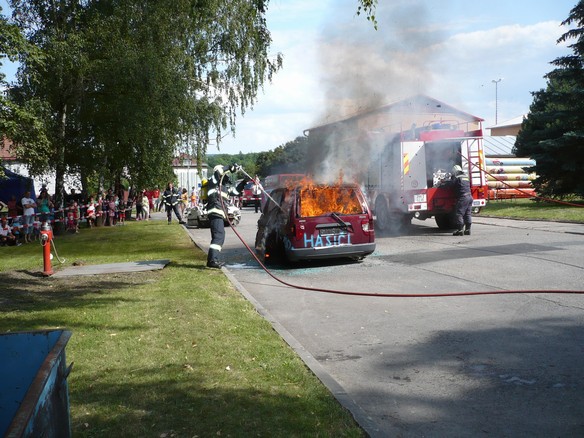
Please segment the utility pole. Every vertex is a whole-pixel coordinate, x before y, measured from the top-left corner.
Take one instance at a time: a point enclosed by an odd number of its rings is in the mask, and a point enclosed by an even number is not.
[[[495,84],[495,125],[497,125],[498,121],[498,85],[502,80],[502,78],[498,78],[500,79],[494,80],[491,81]]]

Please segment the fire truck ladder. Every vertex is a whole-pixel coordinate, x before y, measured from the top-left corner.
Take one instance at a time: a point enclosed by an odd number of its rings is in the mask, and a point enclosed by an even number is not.
[[[486,184],[485,179],[485,175],[483,171],[484,163],[484,157],[482,139],[478,138],[466,140],[467,146],[467,151],[468,163],[466,163],[469,167],[469,171],[471,182],[471,186],[482,186]]]

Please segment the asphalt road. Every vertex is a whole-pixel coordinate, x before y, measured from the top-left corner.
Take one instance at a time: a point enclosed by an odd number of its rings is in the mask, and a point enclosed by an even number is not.
[[[291,268],[279,265],[272,271],[275,276],[296,285],[363,293],[393,293],[421,295],[412,299],[342,295],[301,290],[279,284],[259,267],[232,230],[228,230],[223,254],[229,277],[300,355],[371,436],[396,437],[520,437],[565,437],[584,436],[584,295],[573,294],[528,293],[440,298],[422,297],[432,293],[489,291],[584,290],[584,225],[493,219],[477,216],[471,236],[454,237],[437,229],[433,221],[415,221],[408,235],[377,237],[377,250],[362,262],[335,262],[304,264]],[[258,216],[252,209],[244,209],[242,221],[236,229],[252,248]],[[210,238],[209,229],[188,229],[193,240],[206,251]]]

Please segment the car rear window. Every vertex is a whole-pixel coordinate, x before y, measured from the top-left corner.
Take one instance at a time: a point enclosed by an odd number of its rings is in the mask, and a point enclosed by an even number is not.
[[[300,217],[311,217],[327,215],[334,212],[335,213],[345,215],[364,213],[363,206],[360,200],[358,189],[353,187],[325,186],[313,186],[300,189],[299,204]]]

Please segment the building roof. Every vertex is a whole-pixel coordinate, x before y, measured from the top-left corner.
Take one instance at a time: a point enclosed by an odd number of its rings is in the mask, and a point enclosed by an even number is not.
[[[420,94],[403,99],[398,100],[380,107],[359,112],[348,117],[306,129],[305,132],[327,127],[340,123],[344,123],[365,117],[383,113],[407,114],[418,113],[416,114],[450,115],[454,114],[461,119],[470,122],[481,122],[485,119],[467,113],[445,103],[431,97]]]
[[[197,157],[186,153],[180,153],[179,155],[174,157],[171,164],[173,168],[182,168],[180,167],[189,168],[197,168]],[[204,168],[208,167],[208,164],[206,162],[202,162],[201,166]]]
[[[521,115],[513,118],[497,124],[489,127],[486,129],[494,129],[499,128],[510,127],[521,126],[522,123],[527,114],[523,114]]]

